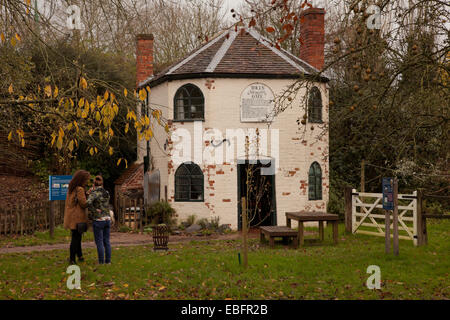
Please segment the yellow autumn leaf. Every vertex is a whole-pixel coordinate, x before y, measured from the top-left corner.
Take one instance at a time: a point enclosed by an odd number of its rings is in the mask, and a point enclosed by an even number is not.
[[[8,141],[11,141],[12,139],[13,132],[11,131],[8,136]]]
[[[125,127],[125,133],[127,133],[129,129],[129,123],[127,123]]]
[[[145,101],[147,97],[147,91],[145,89],[141,89],[139,92],[139,98],[141,101]]]
[[[70,151],[71,153],[73,151],[74,147],[74,142],[75,141],[71,140],[68,146],[68,148]]]
[[[114,132],[111,127],[110,129],[109,127],[109,134],[111,137],[114,136]]]
[[[109,92],[107,90],[104,95],[104,99],[105,101],[108,100],[109,96]]]
[[[110,156],[112,156],[114,152],[114,151],[112,147],[109,147],[109,152]]]
[[[127,160],[125,158],[124,161],[125,159],[126,168],[128,168]]]
[[[10,41],[12,46],[15,47],[17,42],[16,43],[16,39],[15,38],[11,38],[11,40]]]
[[[98,150],[97,147],[94,148],[96,154],[97,152],[98,154]]]
[[[148,94],[152,93],[151,92],[151,90],[149,86],[146,87]]]
[[[125,87],[124,92],[124,96],[127,97],[128,93],[127,89]],[[3,35],[3,34],[2,33],[2,35]]]
[[[83,77],[81,77],[80,80],[80,85],[82,89],[87,89],[88,84],[86,79]]]
[[[91,137],[94,133],[94,130],[92,129],[89,130],[89,134]]]
[[[56,145],[58,149],[62,149],[63,144],[63,140],[61,136],[59,136],[57,140]]]
[[[19,34],[17,33],[16,32],[15,37],[18,41],[21,41],[21,38]]]
[[[57,134],[52,133],[52,137],[51,146],[53,146],[57,136],[55,135]]]
[[[85,99],[83,98],[80,99],[78,104],[80,108],[83,107],[84,107],[85,103]]]
[[[94,154],[94,149],[91,147],[89,151],[90,155],[93,156]]]
[[[76,128],[77,133],[79,130],[78,124],[75,120],[73,123]]]
[[[122,158],[118,159],[117,164],[117,166],[119,166],[121,162],[122,159],[120,159]]]
[[[44,88],[44,92],[47,97],[51,97],[52,95],[52,90],[50,85],[48,85]]]
[[[61,138],[64,137],[64,130],[61,128],[59,128],[59,135]]]
[[[59,90],[57,86],[55,86],[53,94],[53,97],[56,98],[58,96],[59,92]]]
[[[6,40],[4,33],[3,32],[0,34],[0,38],[2,42],[5,42]]]
[[[8,89],[9,94],[13,94],[14,90],[13,92],[13,86],[11,83]]]
[[[100,113],[97,111],[96,114],[95,119],[98,121],[100,121],[101,117]]]
[[[23,139],[21,139],[21,146],[24,147],[25,145],[25,140]]]

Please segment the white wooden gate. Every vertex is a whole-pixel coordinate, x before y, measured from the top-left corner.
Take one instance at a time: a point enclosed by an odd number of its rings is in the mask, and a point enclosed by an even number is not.
[[[385,213],[382,207],[382,193],[362,193],[352,189],[352,234],[356,233],[379,236],[385,237]],[[416,247],[418,244],[417,237],[418,233],[417,212],[417,190],[412,194],[398,194],[398,204],[399,239],[412,240]],[[392,231],[392,213],[391,216],[391,224],[390,228]]]

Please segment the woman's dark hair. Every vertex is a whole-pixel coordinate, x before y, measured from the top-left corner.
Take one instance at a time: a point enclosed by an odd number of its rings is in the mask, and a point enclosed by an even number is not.
[[[83,170],[79,170],[75,172],[72,179],[70,183],[69,182],[68,192],[71,193],[77,188],[75,187],[84,187],[85,185],[88,181],[90,177],[90,173],[87,171]]]

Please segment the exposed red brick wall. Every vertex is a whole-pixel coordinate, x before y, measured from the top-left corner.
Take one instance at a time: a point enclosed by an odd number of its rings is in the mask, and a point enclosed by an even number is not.
[[[301,13],[301,24],[300,29],[303,42],[300,48],[300,58],[320,70],[324,67],[324,22],[325,10],[322,8],[309,8]]]
[[[139,83],[145,80],[153,75],[153,40],[154,38],[152,34],[140,34],[136,36],[136,43],[137,41],[136,50],[136,87],[138,87]]]

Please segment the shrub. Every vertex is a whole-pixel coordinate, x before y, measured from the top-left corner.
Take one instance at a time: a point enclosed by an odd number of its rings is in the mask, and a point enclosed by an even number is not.
[[[218,216],[216,217],[211,218],[211,220],[210,225],[211,229],[215,230],[219,229],[219,227],[220,217]]]
[[[329,200],[327,206],[327,212],[335,214],[337,214],[342,217],[343,216],[345,212],[344,201],[343,196],[340,195],[335,192],[335,189],[330,189],[329,198]]]
[[[188,216],[186,223],[187,221],[187,227],[191,226],[192,225],[196,222],[196,215],[192,215]]]
[[[171,207],[169,203],[165,201],[159,201],[145,207],[145,214],[150,221],[152,225],[163,224],[174,225],[176,221],[176,213],[175,209]]]
[[[121,225],[119,229],[119,232],[126,233],[130,232],[131,230],[131,228],[129,226],[125,225]]]
[[[208,229],[209,225],[208,219],[204,218],[201,219],[197,221],[197,224],[199,225],[203,228],[201,229]]]

